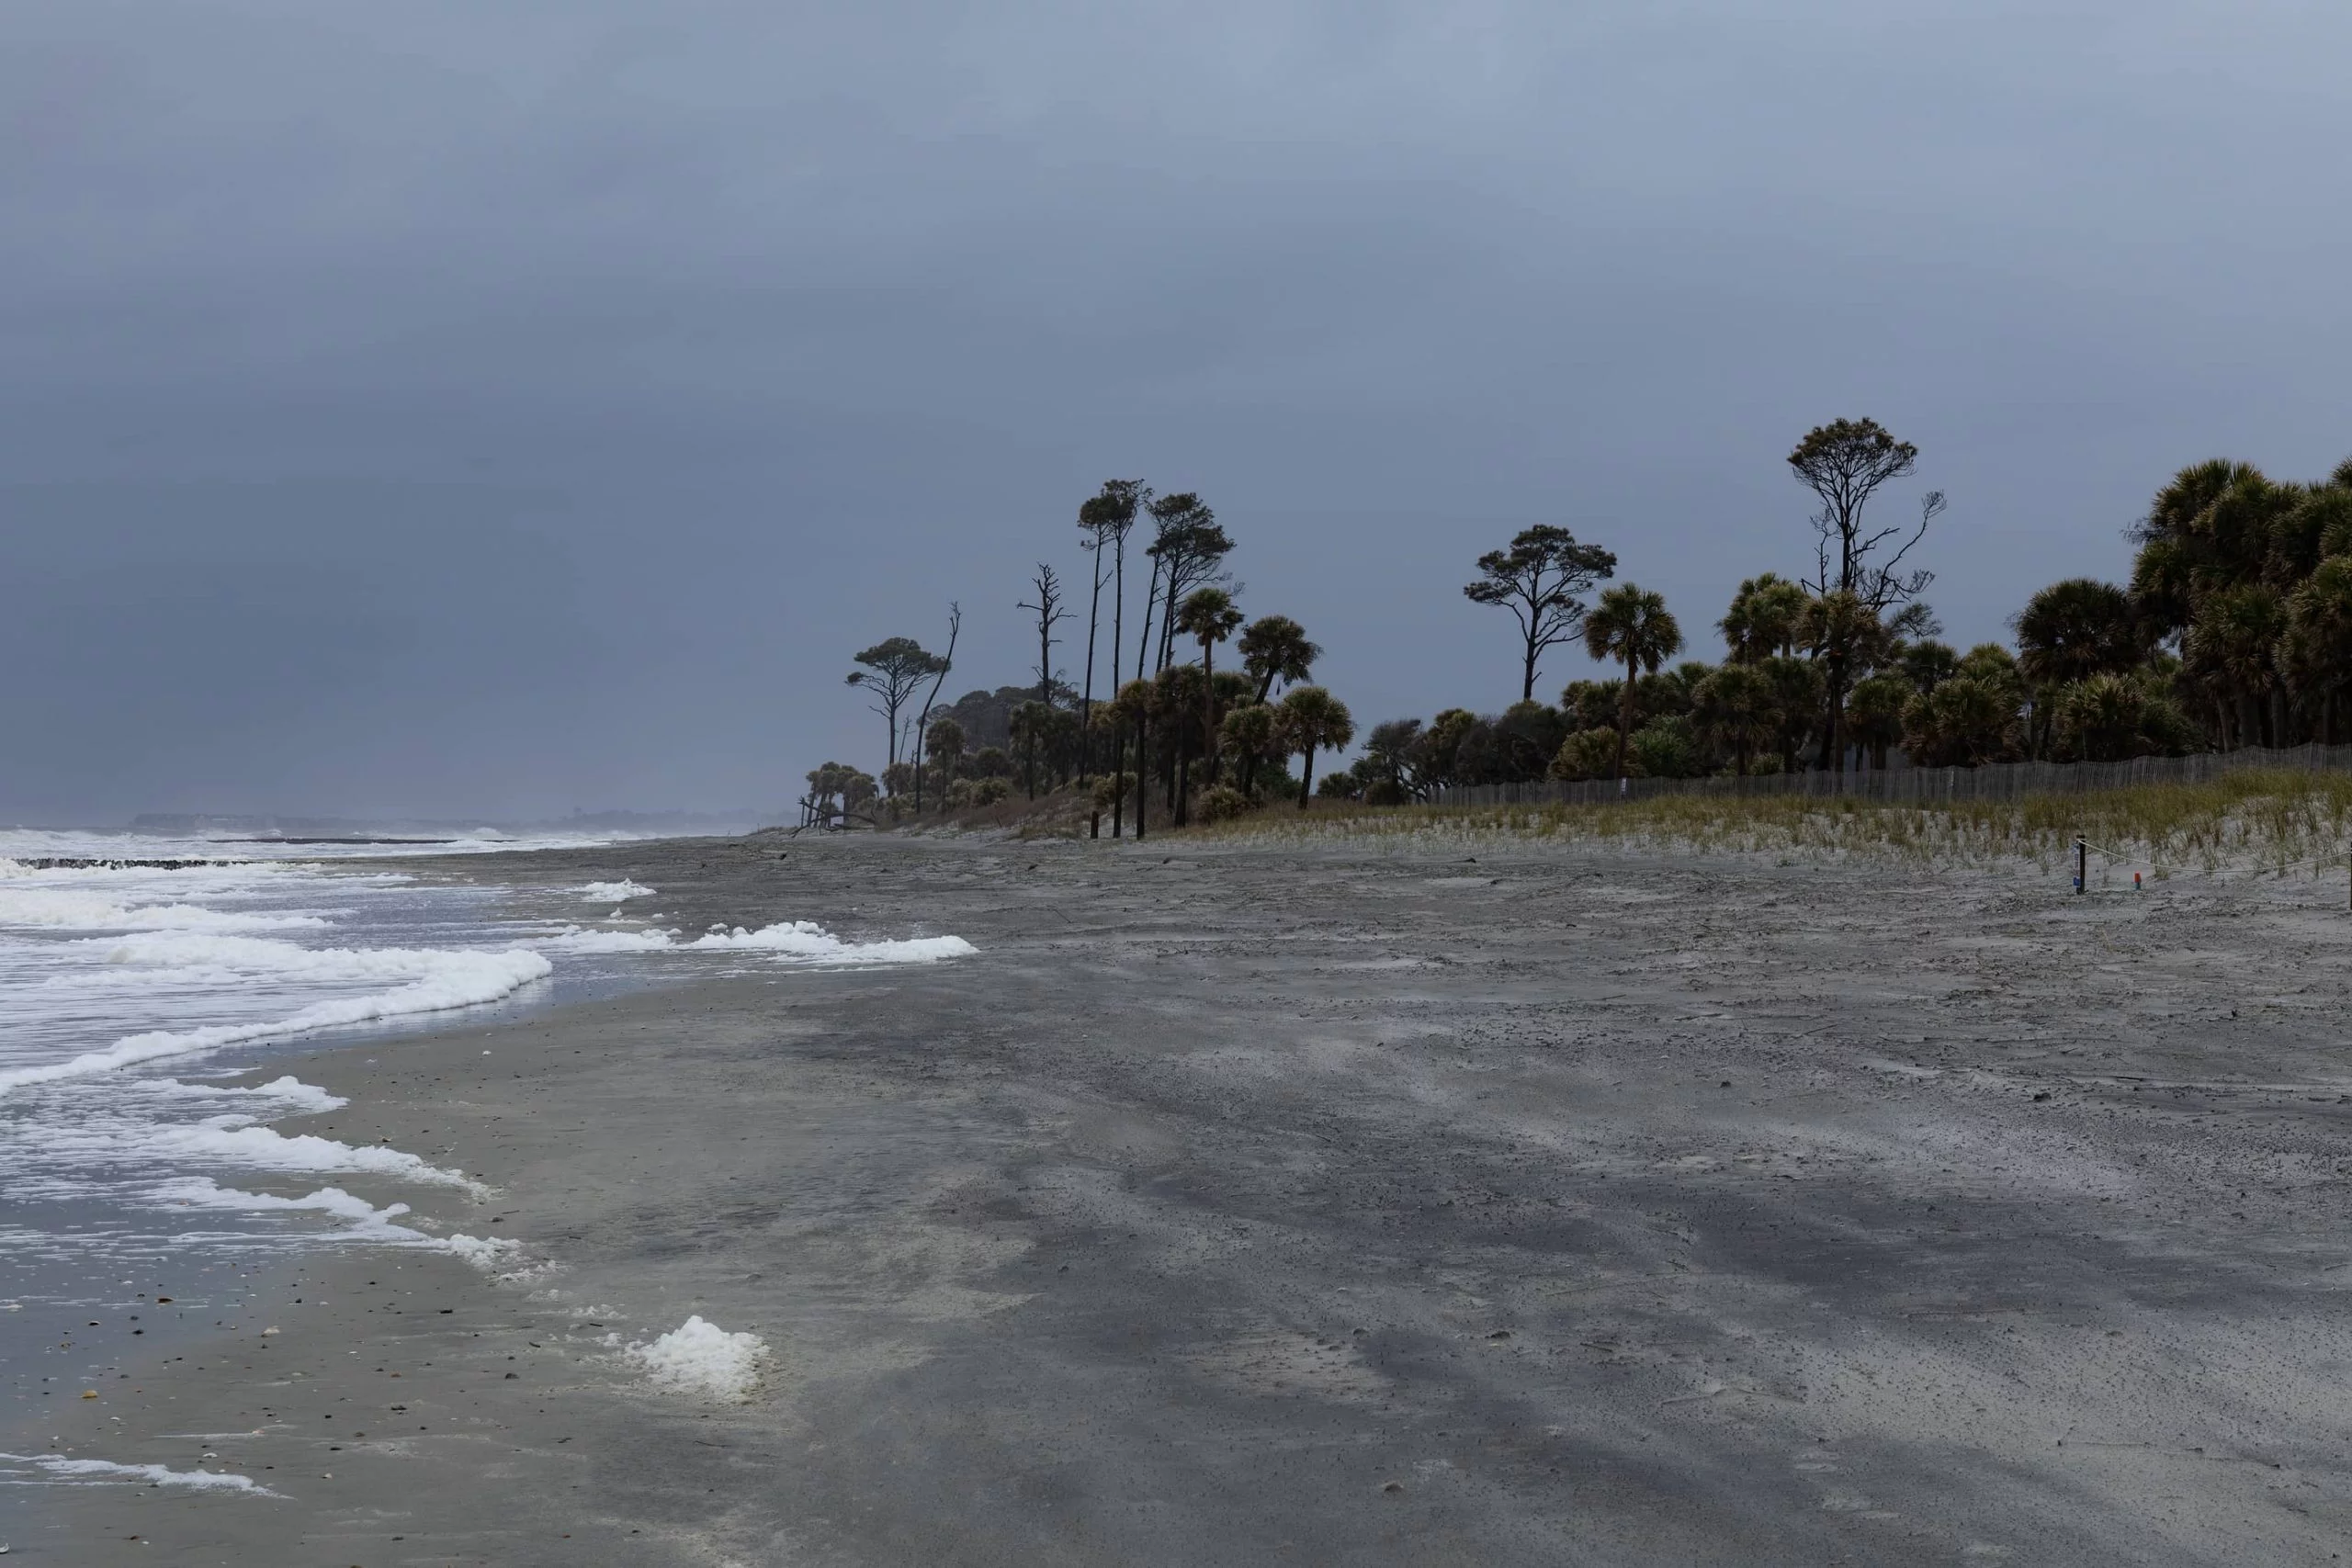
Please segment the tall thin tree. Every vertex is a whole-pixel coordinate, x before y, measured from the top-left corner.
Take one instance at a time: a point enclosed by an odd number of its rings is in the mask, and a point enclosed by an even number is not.
[[[1817,596],[1849,592],[1874,619],[1917,597],[1934,580],[1932,572],[1903,566],[1945,506],[1943,492],[1933,490],[1921,498],[1917,523],[1875,526],[1864,513],[1879,490],[1915,470],[1918,448],[1895,438],[1873,419],[1838,420],[1808,432],[1786,459],[1795,478],[1814,494],[1820,506],[1811,520],[1816,540],[1816,578],[1805,585]],[[1821,765],[1844,770],[1843,699],[1852,678],[1850,650],[1835,645],[1824,649],[1826,713],[1822,737]]]
[[[1196,493],[1183,492],[1155,498],[1149,508],[1156,524],[1156,536],[1148,550],[1164,573],[1157,669],[1164,670],[1172,659],[1176,608],[1194,588],[1223,580],[1222,562],[1235,547],[1209,508]]]
[[[1474,603],[1508,608],[1519,624],[1522,643],[1522,702],[1532,701],[1540,657],[1550,648],[1574,638],[1582,625],[1587,607],[1578,595],[1612,574],[1617,560],[1611,551],[1579,543],[1568,529],[1550,525],[1539,525],[1521,531],[1506,549],[1489,551],[1477,558],[1479,577],[1462,590]]]
[[[928,755],[928,718],[945,678],[952,668],[953,658],[960,630],[960,604],[951,601],[949,618],[950,633],[945,650],[915,722],[918,739],[915,761],[915,790],[914,809],[919,816],[922,807],[922,794],[924,770]]]
[[[1032,611],[1037,618],[1040,653],[1038,667],[1038,703],[1050,705],[1052,690],[1051,648],[1056,640],[1054,630],[1069,614],[1062,605],[1062,587],[1052,566],[1039,562],[1031,584],[1036,602],[1023,601],[1015,606]]]
[[[1087,536],[1083,545],[1093,557],[1088,647],[1080,711],[1080,728],[1088,752],[1081,763],[1081,773],[1091,773],[1092,682],[1099,624],[1099,600],[1104,581],[1102,555],[1107,544],[1113,556],[1114,626],[1112,683],[1114,692],[1118,684],[1118,661],[1122,633],[1124,546],[1127,532],[1133,527],[1146,491],[1140,480],[1109,480],[1079,508],[1078,525]],[[1117,834],[1117,808],[1114,804],[1114,838]]]
[[[885,717],[888,732],[887,762],[897,762],[900,730],[899,713],[922,681],[940,671],[942,660],[921,647],[914,639],[901,636],[890,637],[854,655],[853,661],[865,668],[850,672],[845,683],[866,690],[876,698],[872,710]]]

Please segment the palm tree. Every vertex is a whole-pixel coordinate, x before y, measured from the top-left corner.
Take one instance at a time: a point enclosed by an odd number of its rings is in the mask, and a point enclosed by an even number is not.
[[[2137,666],[2145,653],[2130,595],[2122,588],[2092,579],[2079,578],[2058,581],[2038,592],[2010,623],[2017,635],[2020,666],[2028,680],[2040,684],[2064,685],[2100,673],[2124,673]]]
[[[1773,655],[1757,666],[1772,688],[1777,745],[1783,772],[1796,772],[1798,752],[1817,720],[1824,687],[1821,671],[1815,662],[1788,655]]]
[[[1286,685],[1306,681],[1323,650],[1307,638],[1301,625],[1288,616],[1276,615],[1258,617],[1242,631],[1237,644],[1246,670],[1258,681],[1256,701],[1267,703],[1277,682]]]
[[[1055,714],[1045,703],[1033,700],[1019,704],[1009,716],[1008,735],[1022,746],[1024,762],[1026,797],[1033,801],[1036,798],[1036,767],[1038,748],[1050,735]]]
[[[1643,670],[1654,674],[1664,661],[1680,649],[1683,641],[1677,621],[1667,609],[1663,596],[1628,582],[1605,590],[1586,620],[1584,632],[1588,651],[1596,660],[1624,662],[1627,673],[1621,704],[1615,776],[1624,778],[1624,760],[1631,731],[1638,678]]]
[[[1736,663],[1751,664],[1775,653],[1785,654],[1793,649],[1798,622],[1811,595],[1799,584],[1770,572],[1743,581],[1719,627]]]
[[[2323,694],[2321,738],[2324,744],[2335,744],[2335,711],[2337,692],[2352,675],[2352,556],[2335,555],[2324,560],[2290,599],[2289,645],[2294,663],[2307,686]]]
[[[1751,751],[1756,746],[1771,744],[1779,717],[1771,682],[1758,667],[1743,663],[1724,665],[1696,683],[1692,690],[1692,719],[1710,743],[1734,752],[1737,775],[1748,774]]]
[[[1352,718],[1345,705],[1320,686],[1299,686],[1288,692],[1280,706],[1281,732],[1290,750],[1304,753],[1299,809],[1306,810],[1312,795],[1314,755],[1318,749],[1343,749],[1353,739]]]
[[[1136,736],[1135,801],[1134,836],[1140,840],[1146,836],[1148,723],[1156,691],[1150,682],[1139,678],[1125,683],[1113,700],[1117,719],[1132,725]],[[1117,819],[1118,801],[1125,797],[1126,776],[1123,769],[1114,769],[1114,777],[1120,780],[1118,793],[1114,799],[1114,824]]]
[[[1858,745],[1868,748],[1872,768],[1885,770],[1887,748],[1901,739],[1904,710],[1917,690],[1901,674],[1884,671],[1856,682],[1846,705],[1850,733]]]
[[[1892,655],[1894,636],[1879,615],[1860,593],[1837,589],[1809,601],[1796,628],[1799,646],[1816,657],[1825,672],[1825,714],[1818,766],[1844,771],[1846,744],[1844,702],[1852,672],[1871,669]]]
[[[1228,639],[1242,624],[1244,616],[1233,604],[1230,595],[1220,588],[1204,587],[1191,593],[1178,609],[1178,624],[1182,629],[1197,639],[1201,647],[1203,673],[1202,715],[1204,751],[1214,781],[1217,754],[1217,728],[1213,649],[1217,642]]]
[[[2251,582],[2209,593],[2199,605],[2187,639],[2187,664],[2215,691],[2225,715],[2234,715],[2241,744],[2270,744],[2268,700],[2276,685],[2278,648],[2287,629],[2287,612],[2277,592],[2263,585]]]
[[[1220,728],[1221,741],[1231,750],[1245,795],[1253,802],[1257,799],[1257,776],[1260,760],[1267,755],[1276,741],[1279,726],[1277,710],[1269,705],[1259,703],[1236,706],[1225,714]]]
[[[926,754],[936,762],[941,771],[941,811],[945,812],[947,786],[953,778],[956,764],[964,750],[967,738],[961,724],[952,717],[942,717],[932,722],[925,732]]]
[[[1957,671],[1960,655],[1950,645],[1938,640],[1923,639],[1905,644],[1895,657],[1894,662],[1910,684],[1921,694],[1931,692],[1936,685]]]
[[[1169,769],[1166,790],[1173,825],[1182,826],[1188,823],[1192,758],[1196,755],[1199,728],[1210,699],[1207,682],[1199,667],[1189,663],[1171,663],[1155,677],[1153,716],[1162,736],[1161,751]]]

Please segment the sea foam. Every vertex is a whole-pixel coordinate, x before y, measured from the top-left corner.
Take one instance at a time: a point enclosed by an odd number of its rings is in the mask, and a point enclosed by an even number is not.
[[[338,983],[392,980],[403,982],[387,989],[322,999],[277,1019],[175,1030],[152,1031],[127,1036],[107,1048],[56,1061],[0,1071],[0,1092],[29,1084],[89,1076],[162,1058],[273,1036],[465,1007],[495,1000],[552,972],[547,958],[526,950],[310,949],[274,940],[178,931],[110,938],[109,962],[209,971],[225,983],[243,974]]]
[[[127,1464],[94,1459],[78,1459],[54,1454],[25,1455],[0,1453],[0,1463],[28,1466],[53,1476],[96,1482],[142,1483],[153,1486],[175,1486],[238,1492],[263,1496],[279,1496],[243,1475],[201,1471],[178,1472],[159,1464]]]
[[[550,941],[549,945],[579,953],[745,951],[764,953],[785,960],[831,965],[857,965],[935,962],[971,954],[978,950],[966,940],[953,935],[864,942],[844,942],[810,921],[787,921],[758,929],[717,928],[691,939],[677,930],[594,931],[573,928]]]
[[[759,1373],[770,1352],[762,1337],[748,1332],[729,1333],[694,1314],[680,1326],[649,1342],[629,1346],[626,1353],[643,1369],[656,1385],[673,1392],[725,1402],[742,1402],[756,1387]]]

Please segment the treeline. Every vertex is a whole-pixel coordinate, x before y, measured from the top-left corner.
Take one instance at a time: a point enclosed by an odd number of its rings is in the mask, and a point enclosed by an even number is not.
[[[1686,630],[1658,593],[1615,579],[1617,555],[1555,525],[1532,527],[1479,558],[1465,596],[1510,617],[1521,700],[1497,715],[1459,708],[1373,726],[1352,767],[1322,777],[1323,795],[1405,803],[1454,784],[1992,763],[2025,760],[2093,761],[2343,739],[2338,697],[2352,681],[2352,460],[2314,483],[2275,482],[2247,464],[2215,459],[2180,471],[2129,532],[2136,552],[2128,585],[2074,578],[2040,590],[2010,622],[2016,643],[1951,647],[1922,595],[1934,578],[1911,558],[1946,507],[1935,490],[1890,520],[1881,492],[1916,471],[1918,449],[1867,418],[1810,430],[1786,461],[1813,501],[1810,571],[1749,577],[1712,623],[1726,651],[1718,663],[1684,659]],[[1035,682],[937,703],[961,624],[953,606],[943,654],[901,636],[860,652],[849,682],[871,694],[888,728],[888,758],[878,778],[836,762],[810,773],[809,812],[887,819],[1079,787],[1118,832],[1144,830],[1148,810],[1175,823],[1230,816],[1270,797],[1313,791],[1315,756],[1351,745],[1355,728],[1345,705],[1309,680],[1321,651],[1288,616],[1243,617],[1227,561],[1235,545],[1198,494],[1155,495],[1137,480],[1110,481],[1079,509],[1081,543],[1091,558],[1085,658],[1074,683],[1054,656],[1077,612],[1052,566],[1040,564],[1023,602],[1038,638]],[[1620,673],[1569,682],[1550,703],[1536,694],[1545,656],[1566,644]],[[1139,633],[1128,637],[1128,537],[1145,519]]]
[[[2352,460],[2316,483],[2278,483],[2245,464],[2215,459],[2180,471],[2129,532],[2137,548],[2129,585],[2073,578],[2040,590],[2010,622],[2016,642],[1953,649],[1919,595],[1933,579],[1905,563],[1944,506],[1939,491],[1922,497],[1917,516],[1883,525],[1868,513],[1876,491],[1915,467],[1917,450],[1866,419],[1813,430],[1788,460],[1814,497],[1815,573],[1808,579],[1766,574],[1746,581],[1715,626],[1728,653],[1722,664],[1680,661],[1682,629],[1657,597],[1625,584],[1605,589],[1589,610],[1578,594],[1613,574],[1614,557],[1544,527],[1483,558],[1470,598],[1511,609],[1521,631],[1522,702],[1497,716],[1458,709],[1374,726],[1355,768],[1324,788],[1370,801],[1408,801],[1445,784],[1886,767],[1894,755],[1917,765],[1967,766],[2013,761],[2098,761],[2343,739],[2338,699],[2352,677]],[[1569,682],[1555,705],[1533,700],[1536,660],[1544,648],[1574,638],[1625,677]]]
[[[1236,544],[1197,492],[1158,494],[1140,480],[1111,480],[1078,508],[1079,544],[1089,558],[1083,658],[1076,677],[1057,660],[1077,618],[1073,591],[1051,563],[1039,563],[1019,608],[1028,614],[1038,650],[1030,685],[974,690],[949,705],[937,702],[960,632],[960,608],[951,606],[946,647],[936,655],[903,635],[855,653],[847,682],[867,693],[887,728],[886,762],[877,776],[835,761],[810,772],[803,820],[899,820],[1075,788],[1086,791],[1092,831],[1144,834],[1153,815],[1174,825],[1234,816],[1272,796],[1309,797],[1316,755],[1351,745],[1354,724],[1343,703],[1308,682],[1321,652],[1296,620],[1278,614],[1248,618],[1227,563]],[[1141,603],[1132,643],[1127,626],[1130,539],[1136,539]]]

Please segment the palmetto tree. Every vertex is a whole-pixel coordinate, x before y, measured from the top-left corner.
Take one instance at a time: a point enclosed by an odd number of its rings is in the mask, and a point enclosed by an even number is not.
[[[1257,776],[1260,762],[1277,742],[1278,711],[1273,706],[1261,703],[1236,706],[1225,714],[1220,728],[1220,740],[1235,758],[1234,766],[1246,795],[1254,802],[1257,797]]]
[[[967,743],[966,734],[961,724],[952,717],[942,717],[933,721],[925,731],[926,753],[940,769],[941,811],[946,810],[946,792]]]
[[[2114,584],[2079,577],[2054,583],[2036,592],[2011,623],[2017,635],[2019,666],[2029,681],[2041,685],[2064,685],[2101,673],[2125,673],[2139,664],[2145,653],[2130,593]]]
[[[1312,763],[1318,749],[1344,749],[1353,739],[1352,717],[1346,706],[1324,688],[1301,685],[1287,694],[1280,705],[1281,732],[1290,750],[1304,753],[1299,809],[1306,809],[1311,797],[1314,779]]]
[[[1853,674],[1870,669],[1892,655],[1894,637],[1882,617],[1860,593],[1835,589],[1809,601],[1798,622],[1798,645],[1815,656],[1824,670],[1826,711],[1821,737],[1820,766],[1844,768],[1846,741],[1845,699]]]
[[[1735,662],[1750,665],[1772,654],[1786,654],[1793,650],[1798,623],[1811,596],[1797,583],[1769,572],[1743,581],[1724,618],[1717,624]]]
[[[1708,742],[1735,755],[1736,773],[1747,776],[1753,750],[1773,744],[1778,722],[1778,708],[1770,680],[1758,667],[1747,664],[1726,664],[1696,683],[1692,690],[1692,720]]]
[[[1209,682],[1199,667],[1189,663],[1172,663],[1154,678],[1153,720],[1161,736],[1161,754],[1168,768],[1167,795],[1173,824],[1182,826],[1188,821],[1192,758],[1202,753],[1208,743],[1200,728],[1210,699]]]
[[[1254,619],[1241,633],[1236,644],[1245,668],[1257,682],[1256,701],[1268,702],[1277,682],[1285,686],[1307,681],[1323,650],[1308,638],[1300,624],[1286,615],[1273,615]]]
[[[2288,647],[2291,662],[2302,685],[2322,694],[2321,739],[2324,744],[2335,744],[2335,705],[2338,692],[2352,676],[2352,555],[2333,555],[2323,561],[2290,600]]]
[[[2261,584],[2251,582],[2205,594],[2186,641],[2187,666],[2217,694],[2223,712],[2234,717],[2241,743],[2269,744],[2269,699],[2277,686],[2278,647],[2289,626],[2286,606],[2276,592]]]
[[[1146,837],[1149,727],[1156,694],[1151,682],[1135,678],[1120,688],[1110,705],[1114,710],[1114,722],[1132,727],[1136,737],[1135,800],[1134,831],[1137,840]],[[1114,769],[1119,790],[1114,801],[1115,814],[1125,795],[1128,775],[1122,769]]]
[[[1606,590],[1585,620],[1584,637],[1590,656],[1605,662],[1623,662],[1627,672],[1621,704],[1615,776],[1624,777],[1624,758],[1630,736],[1639,674],[1645,671],[1654,674],[1664,661],[1681,649],[1682,637],[1678,623],[1667,608],[1662,595],[1628,582]]]
[[[1857,745],[1868,748],[1872,767],[1885,769],[1887,748],[1901,739],[1904,710],[1917,690],[1900,674],[1889,671],[1871,675],[1857,682],[1846,701],[1849,731]]]
[[[1203,672],[1202,716],[1204,753],[1210,764],[1213,777],[1217,752],[1217,724],[1213,652],[1215,645],[1230,637],[1245,619],[1224,589],[1206,587],[1193,592],[1178,609],[1178,626],[1199,641]]]
[[[1009,716],[1008,728],[1010,738],[1021,746],[1023,757],[1025,790],[1028,798],[1034,800],[1036,795],[1036,772],[1038,749],[1050,736],[1055,713],[1046,704],[1032,699],[1016,706]]]

